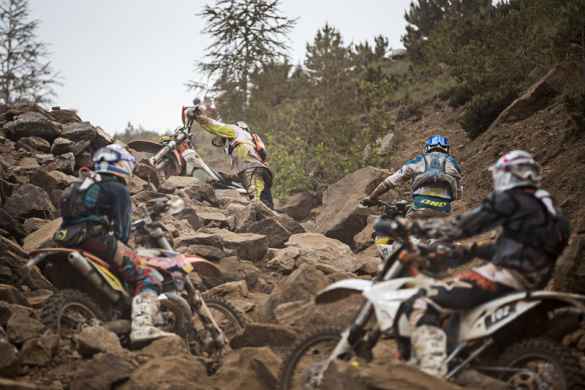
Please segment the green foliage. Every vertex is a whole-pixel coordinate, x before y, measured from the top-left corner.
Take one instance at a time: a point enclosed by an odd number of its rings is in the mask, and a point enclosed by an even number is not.
[[[480,135],[483,131],[487,129],[490,125],[507,106],[514,100],[515,94],[511,93],[505,94],[496,92],[494,93],[474,96],[466,108],[461,118],[460,123],[466,133],[470,138],[474,138]]]

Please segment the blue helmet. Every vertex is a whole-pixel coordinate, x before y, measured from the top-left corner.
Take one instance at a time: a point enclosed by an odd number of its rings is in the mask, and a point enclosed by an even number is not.
[[[448,138],[440,135],[432,135],[425,141],[424,152],[429,153],[433,151],[440,151],[445,153],[449,153],[450,147],[448,140]]]
[[[98,173],[104,173],[114,175],[120,177],[127,183],[132,176],[136,161],[134,157],[123,147],[117,144],[111,144],[101,148],[93,155],[94,171]]]

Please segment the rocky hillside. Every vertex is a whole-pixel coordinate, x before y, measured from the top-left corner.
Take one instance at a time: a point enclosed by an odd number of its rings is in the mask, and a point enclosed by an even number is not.
[[[563,103],[552,72],[505,111],[486,133],[470,142],[456,123],[460,112],[437,100],[421,107],[415,116],[402,116],[393,133],[392,164],[388,170],[365,166],[329,187],[323,194],[299,193],[277,202],[278,214],[251,204],[236,192],[214,189],[191,178],[170,177],[156,193],[148,183],[136,176],[130,185],[137,217],[141,217],[141,203],[157,197],[180,197],[187,206],[180,214],[163,216],[163,224],[176,249],[182,253],[199,255],[216,263],[224,274],[219,278],[192,276],[199,289],[225,297],[242,311],[250,322],[245,331],[231,340],[231,349],[218,373],[208,377],[202,360],[189,354],[179,338],[162,339],[141,350],[124,349],[115,334],[102,327],[88,327],[78,334],[60,338],[41,323],[37,311],[53,292],[53,286],[37,272],[27,273],[23,267],[31,250],[52,245],[51,236],[59,225],[58,208],[61,191],[74,180],[78,168],[89,163],[92,152],[111,141],[111,137],[98,127],[82,121],[74,112],[60,109],[49,111],[30,105],[0,108],[0,389],[275,389],[281,357],[296,340],[317,325],[346,325],[360,299],[316,308],[311,301],[316,292],[335,281],[350,277],[371,278],[379,264],[371,239],[372,219],[355,212],[358,201],[391,171],[420,151],[424,138],[440,129],[449,136],[456,156],[463,160],[465,195],[456,207],[459,211],[473,206],[491,189],[487,168],[501,153],[517,147],[531,151],[544,166],[545,187],[550,190],[571,218],[575,233],[571,248],[561,265],[559,275],[580,275],[584,261],[585,207],[580,200],[584,195],[585,147],[584,130]],[[457,387],[421,374],[394,361],[393,345],[383,342],[377,349],[374,364],[359,369],[341,364],[331,368],[325,388],[394,389],[453,389]],[[565,278],[560,278],[562,287],[572,286]],[[572,339],[577,346],[585,343]]]

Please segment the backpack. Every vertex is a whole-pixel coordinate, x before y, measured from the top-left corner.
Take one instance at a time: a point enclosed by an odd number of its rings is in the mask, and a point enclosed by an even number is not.
[[[443,153],[437,152],[432,152],[422,156],[425,163],[425,171],[415,176],[412,181],[412,190],[415,191],[422,187],[438,185],[444,186],[448,188],[452,199],[456,199],[457,195],[458,184],[456,178],[446,173],[446,166],[449,156]]]
[[[266,162],[267,158],[267,151],[264,143],[260,137],[257,133],[251,133],[252,140],[254,144],[255,149],[259,157],[261,158],[262,162]]]
[[[65,221],[69,221],[92,214],[93,209],[88,208],[85,202],[86,195],[89,196],[97,197],[97,192],[99,189],[92,185],[102,180],[101,179],[100,175],[93,172],[85,175],[84,180],[77,181],[73,183],[65,189],[61,197],[60,204],[60,210],[61,216]]]

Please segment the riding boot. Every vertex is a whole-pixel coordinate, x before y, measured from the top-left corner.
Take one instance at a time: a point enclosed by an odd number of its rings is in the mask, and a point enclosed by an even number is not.
[[[154,326],[154,320],[157,316],[159,312],[160,304],[155,293],[149,291],[145,291],[135,296],[132,302],[132,320],[130,338],[131,344],[143,344],[162,337],[174,335],[171,333],[165,332],[159,329]]]
[[[411,336],[411,341],[414,353],[415,353],[418,365],[420,370],[428,374],[439,377],[444,377],[447,373],[447,366],[446,362],[447,354],[447,337],[444,331],[438,327],[426,325],[416,327]]]

